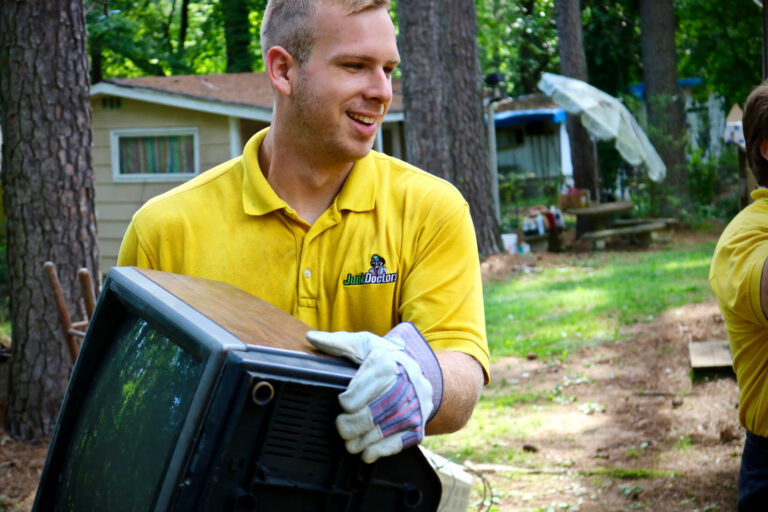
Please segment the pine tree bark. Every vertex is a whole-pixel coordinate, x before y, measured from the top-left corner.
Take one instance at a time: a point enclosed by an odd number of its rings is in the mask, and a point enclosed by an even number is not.
[[[406,160],[432,173],[452,181],[445,116],[443,109],[443,95],[439,29],[441,17],[439,11],[441,0],[399,0],[398,4],[399,46],[401,53],[403,100],[405,119]]]
[[[492,188],[486,131],[483,115],[481,73],[477,41],[477,22],[474,2],[462,0],[443,0],[443,40],[441,46],[441,63],[462,63],[462,65],[443,65],[443,104],[442,109],[445,114],[447,138],[450,142],[450,159],[452,170],[452,180],[468,201],[481,254],[487,255],[500,252],[502,246],[499,241],[500,231],[491,192]]]
[[[12,353],[9,372],[9,401],[5,427],[16,438],[32,441],[52,433],[72,365],[58,321],[52,292],[43,272],[43,264],[47,259],[55,262],[69,309],[78,320],[82,319],[76,298],[80,296],[76,270],[84,266],[97,276],[98,253],[93,200],[94,196],[91,153],[92,138],[89,100],[87,40],[82,0],[6,0],[0,18],[0,104],[3,138],[2,181],[7,220],[7,255],[10,280],[12,337]]]
[[[581,10],[579,0],[556,0],[555,4],[560,56],[561,75],[588,82],[586,58],[583,43]],[[594,145],[588,133],[581,123],[579,115],[567,114],[566,126],[570,141],[571,153],[573,168],[574,184],[576,188],[588,190],[593,201],[598,200],[598,182],[595,158]],[[582,232],[588,227],[582,225],[587,219],[581,218],[576,230]]]
[[[475,3],[458,0],[398,0],[399,47],[401,51],[405,120],[406,158],[409,162],[450,181],[462,192],[469,205],[477,236],[478,248],[481,254],[488,255],[500,252],[499,227],[492,200],[490,174],[483,113],[477,41]]]
[[[678,80],[675,40],[674,10],[672,0],[640,0],[641,36],[647,115],[649,127],[649,137],[667,167],[667,176],[662,186],[653,186],[656,193],[654,199],[655,207],[662,215],[679,215],[683,213],[692,213],[693,209],[685,161],[683,121],[683,102]]]

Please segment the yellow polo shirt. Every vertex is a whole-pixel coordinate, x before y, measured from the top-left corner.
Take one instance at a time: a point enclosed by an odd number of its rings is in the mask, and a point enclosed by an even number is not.
[[[760,299],[760,288],[763,266],[768,255],[768,189],[758,189],[751,194],[755,201],[739,213],[729,224],[720,237],[713,256],[709,276],[711,285],[717,297],[720,309],[724,317],[740,392],[739,401],[739,418],[742,425],[749,431],[768,438],[768,321],[762,311]]]
[[[272,190],[258,165],[258,148],[268,130],[263,130],[250,139],[241,155],[147,202],[134,216],[123,239],[118,259],[119,266],[137,266],[231,283],[293,315],[314,328],[329,331],[369,331],[382,336],[401,321],[413,321],[433,349],[467,352],[480,362],[488,379],[489,356],[486,339],[479,261],[474,230],[466,202],[451,184],[404,162],[373,151],[356,163],[332,205],[311,226],[298,217],[295,211]]]

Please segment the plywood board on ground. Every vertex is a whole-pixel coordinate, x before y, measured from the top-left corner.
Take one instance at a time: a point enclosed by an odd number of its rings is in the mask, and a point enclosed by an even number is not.
[[[715,340],[711,341],[702,341],[689,343],[689,355],[692,368],[712,368],[731,367],[733,363],[728,342],[727,340]]]

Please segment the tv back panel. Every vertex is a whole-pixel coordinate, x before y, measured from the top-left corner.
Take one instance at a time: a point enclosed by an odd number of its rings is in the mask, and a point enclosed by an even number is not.
[[[33,511],[265,511],[424,511],[437,509],[442,489],[438,477],[417,446],[367,465],[347,452],[335,429],[335,418],[341,411],[336,396],[346,388],[356,369],[350,362],[316,352],[303,337],[309,327],[277,308],[230,285],[209,280],[121,266],[109,272],[70,379],[39,486]]]

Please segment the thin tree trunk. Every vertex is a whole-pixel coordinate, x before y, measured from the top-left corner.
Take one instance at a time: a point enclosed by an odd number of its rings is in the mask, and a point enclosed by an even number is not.
[[[555,6],[559,40],[559,49],[562,75],[584,81],[588,80],[586,60],[583,43],[581,10],[578,0],[557,0]],[[594,148],[589,135],[581,123],[579,117],[568,113],[567,128],[571,143],[572,160],[574,168],[574,179],[576,187],[590,191],[592,200],[597,200],[598,185],[596,177]]]
[[[43,273],[43,264],[47,259],[55,261],[70,312],[79,311],[77,269],[84,266],[97,276],[98,254],[93,199],[94,195],[91,154],[91,124],[88,94],[88,62],[85,23],[82,0],[49,0],[45,2],[26,0],[6,0],[0,20],[0,108],[2,112],[3,150],[3,196],[7,219],[7,252],[11,294],[12,348],[9,377],[9,402],[5,426],[13,436],[25,440],[33,440],[52,433],[72,365],[58,321],[52,293]]]
[[[649,137],[663,160],[667,167],[667,176],[664,183],[653,187],[657,194],[654,201],[659,213],[666,215],[679,215],[683,213],[692,213],[693,209],[685,162],[682,95],[678,83],[675,37],[674,13],[672,0],[640,0],[640,8],[642,39],[643,69],[649,130]]]
[[[221,6],[223,13],[225,31],[227,62],[227,73],[248,72],[253,70],[253,57],[249,48],[250,44],[249,9],[246,0],[222,0]]]
[[[182,0],[181,8],[180,13],[180,22],[179,37],[178,52],[183,55],[185,41],[188,28],[188,22],[189,0]]]
[[[90,57],[90,83],[95,84],[101,82],[103,78],[102,64],[103,60],[100,44],[96,41],[91,40]]]
[[[584,81],[588,81],[586,59],[583,43],[581,10],[579,0],[556,0],[555,6],[558,33],[561,70],[562,75]],[[566,121],[566,127],[570,143],[574,182],[575,187],[589,192],[592,201],[599,201],[599,186],[596,165],[594,145],[579,116],[568,113]],[[582,217],[577,220],[577,236],[592,229],[592,223],[589,219]]]

